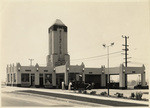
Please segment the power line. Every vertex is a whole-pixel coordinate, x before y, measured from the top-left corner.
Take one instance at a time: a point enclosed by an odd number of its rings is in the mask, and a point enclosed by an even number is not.
[[[89,61],[89,59],[93,59],[91,60],[90,61],[91,61],[95,60],[100,59],[100,57],[104,57],[108,54],[103,54],[105,55],[101,55],[90,57],[85,58],[75,59],[69,60],[72,62],[78,61],[81,60],[88,60]],[[119,51],[115,52],[109,54],[111,55],[123,52],[124,51]],[[47,65],[45,64],[38,64],[41,65]],[[114,56],[117,57],[119,56]],[[122,55],[121,54],[121,56],[122,56]],[[102,59],[104,58],[101,58]]]
[[[107,57],[105,56],[103,57],[95,58],[90,59],[78,60],[71,61],[71,62],[84,61],[89,61],[87,62],[97,60],[101,60],[106,59],[104,57]],[[123,55],[111,55],[111,58],[114,58],[122,56]]]
[[[91,59],[101,57],[107,56],[107,54],[103,54],[103,55],[96,56],[84,58],[77,59],[73,59],[70,61],[82,60],[87,59]],[[110,55],[123,52],[124,51],[118,51],[116,52],[110,53]]]

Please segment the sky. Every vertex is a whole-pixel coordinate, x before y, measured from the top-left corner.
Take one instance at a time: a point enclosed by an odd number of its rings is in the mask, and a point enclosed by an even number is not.
[[[150,25],[149,4],[148,0],[114,0],[112,3],[112,0],[95,0],[91,2],[86,0],[70,1],[64,0],[60,1],[44,0],[43,1],[39,0],[35,1],[36,0],[16,0],[14,1],[10,0],[2,1],[0,11],[1,21],[0,19],[1,27],[0,47],[1,56],[0,60],[1,70],[0,68],[2,80],[5,80],[6,66],[8,64],[19,62],[23,65],[30,65],[29,58],[35,59],[33,62],[34,66],[37,62],[41,66],[46,65],[46,57],[48,54],[48,28],[54,23],[56,19],[60,19],[68,28],[68,52],[70,56],[71,62],[72,65],[81,64],[83,61],[86,67],[101,67],[101,65],[105,65],[107,68],[107,56],[94,57],[104,55],[108,52],[102,45],[104,43],[108,45],[114,41],[115,45],[109,48],[110,53],[122,51],[124,42],[124,38],[122,38],[122,35],[129,36],[128,42],[129,48],[128,57],[132,57],[129,61],[128,66],[141,66],[144,64],[146,68],[146,79],[148,79],[148,74],[150,71],[150,63],[149,65],[150,58],[149,54],[150,30]],[[121,53],[117,53],[110,56],[110,67],[117,67],[124,62],[124,57]],[[85,58],[95,57],[90,59],[85,59]],[[137,77],[134,78],[137,79]]]

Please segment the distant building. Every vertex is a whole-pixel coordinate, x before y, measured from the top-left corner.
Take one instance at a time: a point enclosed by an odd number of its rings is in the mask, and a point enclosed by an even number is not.
[[[19,63],[16,63],[16,65],[12,64],[13,65],[7,65],[7,85],[10,86],[29,87],[33,86],[34,87],[41,87],[56,88],[61,88],[61,84],[64,80],[65,86],[68,86],[69,82],[75,80],[79,80],[79,78],[86,83],[94,83],[95,88],[106,88],[107,84],[108,68],[105,68],[105,66],[102,66],[98,68],[91,68],[85,67],[84,63],[81,63],[81,65],[70,65],[70,55],[68,54],[67,41],[67,26],[57,19],[55,23],[48,29],[49,35],[49,44],[48,42],[49,50],[49,54],[47,57],[47,66],[40,66],[37,64],[34,66],[23,66]],[[126,88],[127,86],[127,79],[125,78],[125,74],[141,74],[141,82],[142,86],[145,86],[145,69],[144,65],[141,67],[126,67],[122,64],[118,67],[109,68],[109,74],[112,75],[119,75],[119,87],[122,88]]]

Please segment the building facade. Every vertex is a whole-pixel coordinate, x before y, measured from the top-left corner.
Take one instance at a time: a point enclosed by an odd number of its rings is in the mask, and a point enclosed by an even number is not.
[[[9,86],[30,87],[36,87],[57,88],[61,88],[61,83],[64,82],[67,87],[70,81],[79,80],[80,75],[82,79],[80,79],[86,83],[94,83],[94,87],[97,88],[106,88],[107,86],[108,79],[108,75],[119,75],[119,88],[127,88],[127,80],[126,75],[131,74],[141,74],[141,82],[142,86],[145,86],[145,66],[139,67],[126,67],[122,64],[118,67],[109,68],[109,70],[103,66],[102,66],[98,68],[91,68],[85,67],[84,63],[81,63],[81,65],[70,65],[70,55],[68,54],[67,41],[67,26],[57,19],[55,23],[48,29],[49,35],[49,53],[47,56],[47,66],[40,66],[37,64],[34,66],[23,66],[19,63],[9,65],[8,64],[6,69],[7,71],[7,85]]]

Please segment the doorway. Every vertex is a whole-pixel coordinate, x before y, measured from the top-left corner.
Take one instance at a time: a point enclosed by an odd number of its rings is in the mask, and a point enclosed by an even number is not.
[[[31,74],[31,87],[35,86],[35,74]]]
[[[128,89],[132,89],[136,88],[137,89],[141,87],[141,74],[127,74],[127,87]]]
[[[109,82],[109,88],[112,89],[119,89],[119,75],[117,74],[108,74],[110,75],[109,79],[110,77]]]
[[[39,83],[40,87],[44,87],[43,80],[43,74],[40,74],[39,79]]]
[[[93,75],[85,75],[85,81],[86,83],[90,83],[90,84],[94,83],[94,88],[96,89],[101,88],[101,75],[97,75],[91,74]]]
[[[56,74],[56,82],[57,88],[62,88],[62,83],[64,80],[64,74],[60,73],[61,74]]]

